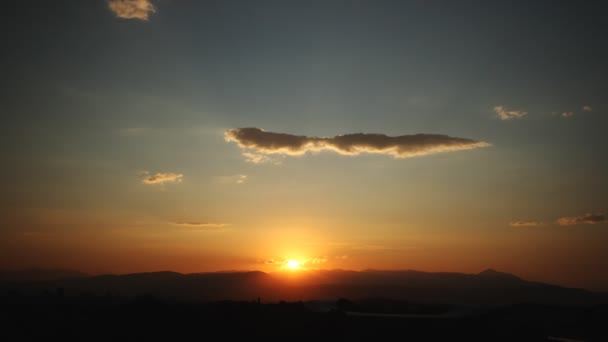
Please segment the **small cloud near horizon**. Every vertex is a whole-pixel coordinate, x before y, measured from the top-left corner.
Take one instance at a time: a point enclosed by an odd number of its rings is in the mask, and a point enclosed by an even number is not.
[[[509,225],[513,227],[527,227],[542,226],[546,225],[546,223],[541,221],[511,221],[513,222],[509,222]]]
[[[200,228],[200,230],[205,231],[217,231],[221,230],[229,224],[225,223],[216,223],[206,222],[186,221],[179,221],[175,222],[170,222],[172,225],[186,227]]]
[[[155,185],[167,183],[180,183],[183,178],[183,174],[173,173],[174,172],[159,173],[151,174],[145,171],[142,175],[142,182],[149,185]]]
[[[499,119],[504,121],[507,120],[518,119],[523,117],[527,115],[528,113],[523,111],[507,110],[505,106],[499,105],[494,107],[494,111]]]
[[[155,6],[148,0],[108,0],[108,5],[110,9],[118,18],[129,19],[138,19],[144,21],[148,21],[150,14],[156,12]]]
[[[395,136],[393,137],[382,134],[369,134],[361,133],[341,135],[327,138],[300,136],[291,134],[268,132],[258,128],[238,128],[225,130],[225,141],[230,142],[235,142],[243,149],[254,150],[257,154],[244,155],[250,159],[252,155],[263,154],[280,154],[292,156],[299,156],[309,152],[332,151],[342,155],[351,156],[357,156],[363,153],[387,154],[395,158],[405,158],[443,152],[466,150],[490,146],[487,142],[435,134],[422,134]]]
[[[602,213],[588,213],[579,216],[563,217],[559,218],[556,222],[562,226],[574,225],[583,224],[596,224],[605,222],[605,215]]]
[[[269,265],[279,265],[283,263],[283,262],[276,261],[275,259],[271,258],[269,259],[267,259],[263,261],[264,264]]]
[[[326,257],[310,257],[312,258],[300,259],[296,259],[302,266],[311,265],[318,265],[326,263],[329,259]],[[268,265],[276,265],[280,266],[282,265],[286,265],[290,259],[284,258],[267,258],[269,259],[262,260],[261,263]]]
[[[561,115],[562,117],[567,118],[574,116],[574,112],[570,111],[571,112],[563,112]]]
[[[592,107],[588,105],[583,105],[581,109],[584,111],[589,112],[593,111],[593,108]]]

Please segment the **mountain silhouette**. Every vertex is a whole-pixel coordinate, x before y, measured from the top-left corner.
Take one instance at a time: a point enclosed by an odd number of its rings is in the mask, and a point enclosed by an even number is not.
[[[266,273],[258,271],[242,272],[218,272],[183,274],[169,271],[113,275],[85,276],[79,272],[68,272],[38,271],[39,276],[29,280],[20,273],[2,272],[0,279],[0,290],[16,290],[33,292],[62,287],[67,295],[84,294],[134,296],[146,294],[164,298],[205,301],[226,300],[250,300],[261,297],[264,301],[333,300],[340,298],[360,299],[371,298],[386,298],[422,302],[467,305],[507,305],[521,303],[531,303],[565,305],[592,305],[608,302],[608,294],[527,281],[511,274],[489,269],[476,274],[441,272],[367,270],[363,271],[333,270],[312,270],[306,271]]]
[[[506,277],[510,278],[521,279],[520,278],[512,274],[503,272],[500,272],[491,268],[489,268],[485,270],[478,273],[479,276],[496,277]]]

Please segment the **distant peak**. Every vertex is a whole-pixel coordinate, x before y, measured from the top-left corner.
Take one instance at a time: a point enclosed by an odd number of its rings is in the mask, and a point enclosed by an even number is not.
[[[501,272],[491,268],[489,268],[477,274],[480,276],[503,277],[516,278],[519,278],[509,273]]]
[[[500,274],[503,272],[500,272],[494,269],[490,268],[489,268],[482,271],[478,274],[481,275],[491,275]]]

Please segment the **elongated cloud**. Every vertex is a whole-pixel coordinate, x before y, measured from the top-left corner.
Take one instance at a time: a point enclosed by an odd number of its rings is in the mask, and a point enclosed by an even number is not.
[[[509,223],[510,226],[515,227],[528,227],[543,226],[547,224],[545,222],[537,221],[513,221]]]
[[[318,265],[326,263],[329,259],[325,256],[318,257],[314,257],[303,259],[296,260],[303,266]],[[275,265],[282,266],[287,265],[289,259],[281,258],[268,258],[259,262],[268,265]]]
[[[183,174],[171,173],[173,172],[150,174],[146,172],[142,176],[142,182],[146,184],[152,185],[168,183],[177,183],[182,182]]]
[[[154,5],[148,0],[108,0],[108,5],[110,9],[117,17],[127,19],[137,19],[147,21],[150,14],[156,11]]]
[[[601,223],[605,222],[605,215],[602,213],[596,214],[590,213],[586,213],[586,214],[578,216],[566,217],[562,217],[557,220],[558,224],[563,226],[567,225],[590,224],[594,224]]]
[[[225,223],[215,223],[205,222],[183,221],[179,221],[177,222],[172,222],[171,224],[178,226],[186,227],[199,228],[200,230],[211,231],[220,230],[226,226],[228,225]]]
[[[565,118],[566,118],[574,116],[574,112],[570,111],[571,112],[564,112],[560,115]]]
[[[505,106],[500,105],[494,107],[494,110],[500,120],[508,120],[521,118],[526,115],[527,115],[527,112],[521,111],[507,110]]]
[[[302,155],[308,152],[317,152],[325,150],[333,151],[343,155],[354,156],[364,153],[372,153],[387,154],[397,158],[404,158],[425,155],[434,153],[473,149],[491,145],[486,142],[434,134],[427,134],[405,135],[392,137],[381,134],[367,134],[361,133],[341,135],[329,138],[311,137],[280,133],[267,132],[258,128],[239,128],[225,130],[225,140],[229,142],[236,142],[241,148],[254,150],[258,153],[271,154],[282,154],[294,156]]]
[[[592,107],[588,105],[584,105],[582,108],[583,112],[584,111],[590,112],[593,111]]]

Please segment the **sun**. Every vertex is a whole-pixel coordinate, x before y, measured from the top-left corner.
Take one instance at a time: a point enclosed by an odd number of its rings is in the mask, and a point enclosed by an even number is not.
[[[287,260],[286,265],[288,269],[292,270],[296,270],[300,268],[301,264],[300,262],[296,260],[290,259],[291,260]]]

